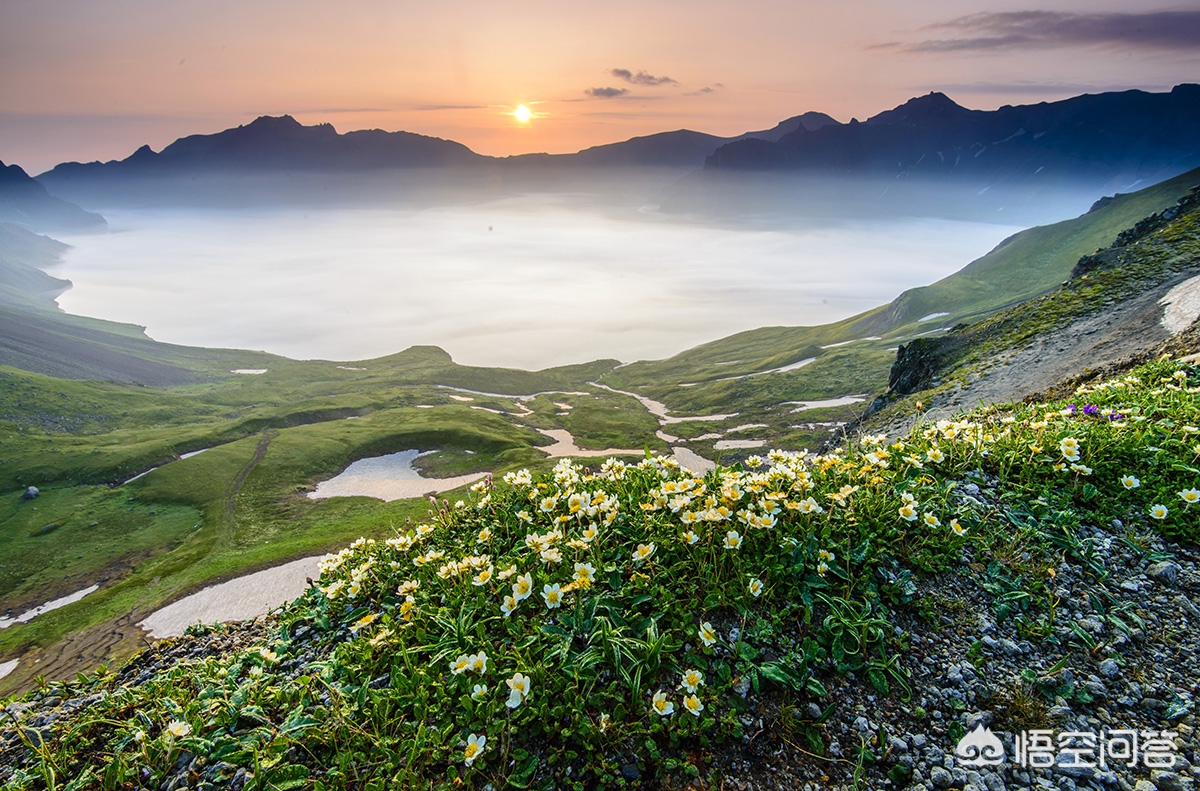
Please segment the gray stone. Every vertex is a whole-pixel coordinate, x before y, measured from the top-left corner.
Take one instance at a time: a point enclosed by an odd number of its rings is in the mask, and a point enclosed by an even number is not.
[[[950,788],[953,784],[953,777],[951,773],[944,768],[939,766],[932,769],[930,776],[930,780],[935,788],[944,789]]]
[[[633,763],[626,763],[621,768],[622,777],[628,780],[637,780],[640,776],[640,771],[637,765]]]
[[[1156,787],[1151,781],[1144,779],[1138,779],[1133,787],[1134,791],[1157,791]]]
[[[984,775],[984,783],[989,791],[1007,791],[1006,785],[1002,777],[998,773],[992,772]]]
[[[1193,788],[1194,782],[1191,778],[1187,778],[1175,772],[1162,770],[1153,770],[1151,773],[1151,780],[1157,791],[1189,791]]]
[[[1065,775],[1074,779],[1091,779],[1096,773],[1096,769],[1094,766],[1082,765],[1077,765],[1072,762],[1073,756],[1069,754],[1059,754],[1058,760],[1052,769],[1056,772]]]
[[[22,495],[22,499],[27,500],[31,500],[39,496],[40,492],[37,488],[33,486],[29,486]]]
[[[1163,561],[1154,564],[1147,568],[1146,572],[1147,576],[1161,584],[1172,585],[1176,583],[1179,574],[1182,569],[1178,564],[1172,561]]]
[[[983,711],[979,712],[973,712],[966,715],[965,720],[965,727],[968,732],[973,731],[978,725],[982,725],[986,728],[990,727],[994,720],[994,714],[989,711]]]
[[[1178,596],[1176,601],[1188,614],[1195,618],[1200,619],[1200,609],[1186,596]]]
[[[1101,676],[1111,679],[1120,675],[1121,669],[1119,665],[1115,660],[1109,658],[1104,660],[1099,664],[1098,669]]]

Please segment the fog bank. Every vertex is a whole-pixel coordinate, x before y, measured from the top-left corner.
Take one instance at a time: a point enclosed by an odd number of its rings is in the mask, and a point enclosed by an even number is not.
[[[595,212],[566,196],[520,196],[480,205],[433,208],[177,210],[108,210],[111,233],[65,239],[75,245],[53,273],[75,283],[58,301],[69,312],[140,324],[156,339],[181,344],[258,349],[298,358],[357,360],[389,354],[418,343],[442,346],[460,363],[538,368],[599,358],[658,359],[712,339],[759,326],[821,324],[889,302],[904,289],[937,280],[982,255],[1019,227],[929,219],[838,221],[790,228],[712,227],[670,220],[648,213]]]

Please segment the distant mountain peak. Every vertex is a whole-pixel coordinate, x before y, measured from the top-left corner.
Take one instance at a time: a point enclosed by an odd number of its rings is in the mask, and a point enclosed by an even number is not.
[[[944,123],[949,120],[967,117],[974,112],[957,104],[944,93],[932,91],[924,96],[916,97],[893,109],[869,118],[866,123],[873,124],[911,125],[915,126],[933,123]]]
[[[297,127],[302,126],[294,117],[289,114],[285,114],[280,116],[274,116],[266,115],[260,116],[248,124],[242,125],[248,127]]]

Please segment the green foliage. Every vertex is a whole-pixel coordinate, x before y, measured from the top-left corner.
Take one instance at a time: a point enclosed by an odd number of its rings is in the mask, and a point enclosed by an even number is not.
[[[425,520],[383,540],[361,539],[324,562],[320,584],[282,612],[277,632],[259,646],[170,668],[139,687],[112,688],[104,676],[73,683],[107,690],[95,704],[30,751],[24,785],[49,786],[48,773],[121,784],[149,767],[151,784],[161,782],[184,750],[250,768],[266,784],[330,788],[450,782],[541,787],[548,784],[618,785],[610,755],[633,750],[652,778],[688,771],[679,757],[690,747],[739,738],[748,696],[827,696],[822,676],[855,671],[881,694],[908,695],[908,681],[884,601],[904,608],[902,578],[960,563],[964,548],[988,561],[976,579],[1010,618],[1029,618],[1046,610],[1046,570],[1066,551],[1099,576],[1105,569],[1074,526],[1115,516],[1195,541],[1190,490],[1198,485],[1200,368],[1163,360],[1119,380],[1080,389],[1073,405],[1056,403],[985,409],[963,419],[920,426],[904,440],[887,444],[877,437],[818,458],[780,452],[699,477],[658,456],[629,467],[613,460],[591,470],[563,461],[548,475],[510,474],[503,485],[478,484],[461,506],[429,511]],[[1087,691],[1062,682],[1055,669],[1028,677],[999,701],[1003,719],[1023,723],[1056,697],[1084,701]],[[988,502],[961,496],[963,481],[991,486]],[[1133,618],[1117,601],[1091,604],[1108,618]],[[818,722],[793,724],[815,749],[821,742]],[[865,740],[854,757],[862,767],[878,759]],[[1152,506],[1166,503],[1168,513],[1157,519]]]

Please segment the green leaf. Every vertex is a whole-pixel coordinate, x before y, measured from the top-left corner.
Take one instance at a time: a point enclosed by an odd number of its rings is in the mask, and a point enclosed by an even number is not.
[[[1182,698],[1176,695],[1170,703],[1164,715],[1165,719],[1172,720],[1179,719],[1183,717],[1192,710],[1194,705],[1193,701]]]
[[[517,765],[513,772],[509,775],[508,780],[509,785],[516,788],[527,788],[532,780],[538,765],[538,758],[534,755],[527,755],[524,759],[518,760]]]
[[[257,705],[249,705],[241,708],[239,712],[239,717],[252,720],[263,723],[268,723],[269,719],[261,707]]]
[[[743,641],[737,646],[737,654],[739,658],[748,661],[753,661],[758,655],[760,652],[748,643]]]
[[[824,684],[817,680],[816,676],[809,676],[808,681],[804,681],[804,688],[809,690],[809,693],[818,697],[823,697],[829,694],[829,691]],[[820,722],[826,720],[832,712],[827,709],[821,715]]]
[[[306,786],[309,773],[307,767],[293,764],[277,767],[269,772],[266,781],[266,787],[275,791],[288,791]]]
[[[799,680],[785,667],[777,662],[769,662],[762,665],[758,668],[760,675],[764,678],[781,685],[796,689],[800,688]]]
[[[280,733],[284,734],[299,731],[322,724],[320,720],[305,715],[294,714],[280,726]]]

